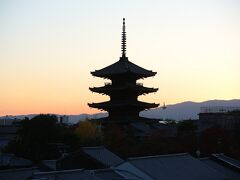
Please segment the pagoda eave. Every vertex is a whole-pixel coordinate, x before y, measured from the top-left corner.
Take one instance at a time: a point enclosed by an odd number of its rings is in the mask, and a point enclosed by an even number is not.
[[[108,86],[98,87],[93,87],[91,88],[90,86],[89,90],[96,93],[102,93],[100,94],[110,95],[114,93],[121,93],[125,91],[130,92],[136,93],[138,95],[146,94],[156,92],[158,91],[158,88],[150,88],[142,86],[134,86],[118,87],[114,87],[107,85]]]
[[[94,71],[90,73],[92,74],[92,75],[96,77],[108,79],[112,79],[120,77],[127,75],[128,77],[131,76],[135,78],[136,79],[141,79],[151,77],[156,75],[158,73],[156,72],[148,71],[150,72],[142,74],[140,73],[135,73],[131,71],[127,71],[120,73],[101,73],[97,71]]]
[[[119,108],[119,109],[123,108],[125,109],[126,107],[131,108],[143,110],[153,108],[155,108],[159,106],[159,104],[153,103],[147,103],[138,101],[137,103],[114,103],[110,101],[106,101],[108,102],[96,103],[88,103],[89,107],[96,108],[104,110],[114,109]]]

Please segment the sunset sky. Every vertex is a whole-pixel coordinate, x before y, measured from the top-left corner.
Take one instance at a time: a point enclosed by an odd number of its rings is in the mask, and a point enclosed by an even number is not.
[[[240,0],[123,0],[119,1],[109,0],[81,0],[0,0],[0,115],[8,115],[42,113],[77,114],[99,112],[86,106],[88,102],[100,102],[108,99],[109,97],[90,92],[88,88],[94,86],[102,86],[107,80],[92,77],[90,72],[104,67],[118,61],[121,54],[121,34],[122,18],[126,17],[127,45],[127,55],[130,61],[147,69],[157,71],[157,76],[139,81],[146,86],[160,88],[157,93],[139,97],[140,100],[150,102],[172,104],[184,101],[203,101],[213,99],[240,99]]]

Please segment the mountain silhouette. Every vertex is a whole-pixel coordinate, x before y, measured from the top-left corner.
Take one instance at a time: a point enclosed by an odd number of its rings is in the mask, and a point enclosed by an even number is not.
[[[234,99],[232,100],[210,100],[202,102],[196,102],[188,101],[171,105],[167,105],[166,104],[167,108],[163,110],[161,107],[140,112],[140,116],[149,118],[158,119],[163,119],[161,118],[168,119],[178,120],[191,119],[198,119],[198,115],[201,107],[221,106],[225,106],[240,107],[240,99]],[[69,119],[69,123],[74,124],[80,121],[82,121],[88,119],[96,119],[105,117],[109,114],[103,112],[103,113],[90,114],[68,115]],[[31,114],[29,115],[24,115],[10,116],[7,118],[12,118],[23,119],[27,117],[31,118],[38,114]],[[0,119],[6,118],[6,116],[2,116]],[[55,114],[58,116],[62,116],[63,115]]]
[[[173,120],[193,119],[198,119],[198,115],[201,107],[221,106],[225,106],[240,107],[240,99],[234,99],[232,100],[210,100],[202,102],[196,102],[188,101],[176,104],[171,105],[167,105],[167,107],[164,111],[161,107],[159,108],[153,109],[146,111],[141,112],[140,115],[141,116],[143,117],[154,118],[175,119]]]

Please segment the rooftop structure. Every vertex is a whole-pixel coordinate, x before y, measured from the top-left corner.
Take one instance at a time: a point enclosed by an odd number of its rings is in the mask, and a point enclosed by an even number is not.
[[[113,153],[101,146],[97,147],[85,147],[81,149],[92,157],[88,161],[92,158],[106,165],[97,169],[93,168],[97,165],[93,162],[89,162],[84,161],[82,168],[63,169],[59,170],[35,168],[25,168],[5,170],[0,170],[0,179],[19,180],[32,179],[36,180],[51,179],[62,179],[60,180],[79,179],[99,180],[116,179],[149,180],[167,179],[176,180],[216,180],[236,180],[240,179],[240,161],[231,158],[222,154],[213,154],[212,156],[205,158],[195,158],[187,153],[173,154],[149,156],[129,158],[127,160],[123,160]],[[86,163],[90,163],[92,168],[88,169]],[[80,163],[78,158],[75,158],[70,161],[77,161]],[[51,168],[54,162],[50,162]],[[105,155],[107,160],[103,159]]]
[[[33,165],[32,161],[24,158],[18,157],[17,157],[13,154],[1,153],[0,156],[0,168],[4,169],[4,168],[8,169],[6,168],[14,168],[25,167],[29,167]]]
[[[208,166],[222,173],[228,177],[228,179],[233,180],[238,180],[240,177],[240,173],[239,168],[231,168],[233,167],[226,165],[229,163],[228,161],[230,158],[230,161],[234,161],[235,162],[231,164],[234,165],[234,166],[240,163],[240,162],[236,160],[223,155],[220,155],[220,156],[224,156],[224,160],[225,159],[226,157],[227,161],[219,162],[222,160],[219,161],[218,157],[212,158],[211,157],[203,158],[199,159],[206,164]],[[219,156],[219,155],[220,154],[211,155],[214,157],[215,156]]]
[[[41,166],[41,169],[48,170],[57,170],[57,160],[43,160],[39,165],[40,168]]]
[[[215,107],[203,107],[202,106],[201,111],[199,114],[199,118],[201,126],[209,125],[213,126],[217,126],[222,128],[228,130],[234,131],[240,127],[240,107],[232,107],[219,106]]]
[[[139,95],[144,95],[149,93],[156,92],[159,88],[154,88],[144,87],[143,84],[135,82],[139,79],[155,76],[157,73],[143,68],[129,61],[126,55],[126,42],[125,19],[123,19],[122,44],[122,55],[119,60],[113,64],[101,69],[90,73],[94,76],[111,80],[111,83],[105,83],[105,86],[101,87],[97,87],[89,88],[92,92],[103,94],[110,96],[110,100],[105,102],[97,103],[89,103],[88,106],[102,110],[108,111],[109,115],[108,122],[128,122],[139,121],[139,112],[151,108],[155,108],[160,104],[142,102],[137,99]]]
[[[82,150],[87,154],[98,161],[105,165],[107,167],[109,167],[114,166],[123,162],[124,160],[119,157],[104,147],[102,146],[99,146],[95,147],[83,147]]]
[[[103,146],[97,146],[95,147],[83,147],[81,148],[77,151],[69,154],[61,158],[57,161],[57,169],[61,170],[66,169],[82,169],[80,168],[89,169],[100,169],[112,167],[125,161],[119,157],[115,154],[110,151]]]
[[[225,113],[229,112],[240,111],[240,107],[224,106],[213,106],[211,107],[201,107],[200,109],[200,113]]]
[[[45,179],[50,180],[67,180],[72,179],[70,180],[79,179],[95,180],[99,180],[99,178],[98,178],[89,172],[82,169],[75,169],[71,170],[57,171],[41,172],[37,172],[33,174],[34,179],[37,180],[41,180]]]
[[[32,167],[30,168],[26,168],[12,169],[4,170],[0,170],[0,179],[3,180],[26,180],[31,178],[34,172],[38,172],[40,170],[36,167]]]
[[[222,162],[229,165],[230,166],[234,168],[239,170],[240,173],[240,161],[229,157],[223,154],[212,154],[213,157]]]
[[[19,128],[19,126],[13,125],[0,125],[0,149],[6,147],[10,141],[14,139],[17,135],[17,131]]]
[[[179,154],[172,154],[166,155],[150,156],[133,158],[129,158],[128,161],[129,162],[140,170],[144,172],[149,175],[153,179],[165,179],[192,180],[192,179],[196,180],[200,180],[205,179],[203,180],[220,179],[227,179],[228,177],[224,174],[208,166],[204,163],[186,153],[183,153]]]
[[[109,180],[114,179],[118,180],[125,179],[129,179],[128,177],[130,176],[124,176],[122,175],[117,171],[113,169],[98,169],[100,170],[95,170],[94,169],[93,174],[100,179],[105,180]],[[136,175],[134,178],[137,180]]]

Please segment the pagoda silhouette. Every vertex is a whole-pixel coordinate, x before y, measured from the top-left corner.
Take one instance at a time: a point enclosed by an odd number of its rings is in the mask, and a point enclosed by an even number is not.
[[[107,118],[103,118],[104,122],[112,122],[123,123],[136,122],[149,120],[151,119],[140,117],[138,112],[152,108],[158,107],[159,104],[153,103],[149,103],[138,101],[138,96],[158,91],[158,88],[154,88],[144,87],[142,83],[136,83],[137,80],[157,75],[155,74],[157,73],[143,68],[129,61],[126,55],[126,39],[125,22],[125,18],[123,18],[122,37],[121,47],[122,55],[118,61],[113,64],[106,67],[102,69],[91,72],[93,76],[111,80],[111,83],[105,83],[105,86],[101,87],[97,87],[89,88],[92,92],[103,94],[110,96],[110,100],[105,102],[95,103],[87,103],[91,107],[106,111],[110,114]]]

